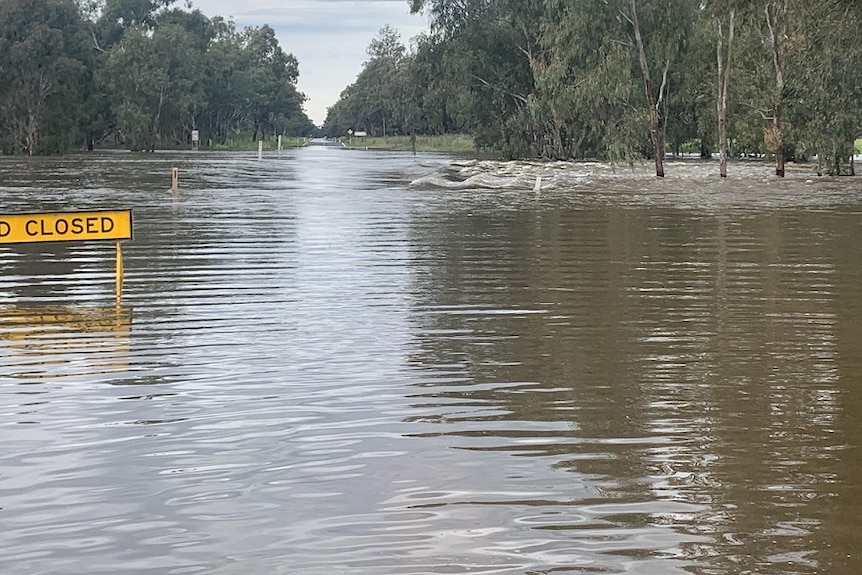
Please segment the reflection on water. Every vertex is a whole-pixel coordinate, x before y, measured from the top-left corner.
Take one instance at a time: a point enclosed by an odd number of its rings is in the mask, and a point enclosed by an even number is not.
[[[309,148],[256,159],[253,154],[101,155],[33,160],[0,159],[0,212],[133,207],[136,239],[126,244],[125,308],[113,308],[113,253],[100,245],[0,246],[0,535],[7,573],[550,573],[725,574],[856,573],[860,560],[860,383],[862,379],[862,267],[860,241],[862,195],[853,180],[812,179],[801,171],[777,181],[759,164],[744,165],[725,183],[697,164],[673,163],[665,181],[608,166],[450,161],[446,157]],[[180,166],[181,193],[168,192],[172,166]]]
[[[9,370],[7,376],[35,382],[45,379],[68,377],[73,374],[80,376],[90,376],[128,370],[129,341],[131,330],[131,310],[122,307],[104,308],[0,308],[0,341],[3,341],[4,362]]]

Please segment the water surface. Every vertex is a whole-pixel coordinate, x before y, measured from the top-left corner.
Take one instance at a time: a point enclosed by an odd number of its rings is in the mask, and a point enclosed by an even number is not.
[[[98,243],[0,245],[0,535],[5,573],[298,574],[584,573],[687,574],[856,574],[862,561],[862,426],[862,188],[855,179],[814,178],[801,169],[778,181],[763,164],[734,165],[729,181],[718,181],[715,166],[671,161],[664,181],[625,167],[468,161],[441,156],[340,150],[321,146],[268,155],[204,153],[139,155],[110,153],[42,159],[0,158],[0,213],[133,208],[135,239],[124,244],[125,284],[119,305],[114,290],[114,245]],[[180,168],[180,192],[168,190],[173,166]]]

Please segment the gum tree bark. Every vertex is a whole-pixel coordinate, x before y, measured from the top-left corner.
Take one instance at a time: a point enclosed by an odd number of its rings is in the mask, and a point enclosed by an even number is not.
[[[727,178],[728,141],[727,134],[727,109],[728,91],[734,33],[734,13],[732,9],[729,14],[728,30],[726,38],[720,18],[717,25],[717,50],[718,84],[717,113],[720,167],[720,177]]]
[[[629,0],[629,14],[623,13],[623,17],[632,25],[638,58],[642,75],[649,116],[649,129],[654,158],[657,177],[665,177],[663,163],[665,151],[664,135],[660,125],[660,110],[662,105],[668,70],[669,62],[665,66],[662,82],[659,91],[658,98],[654,93],[653,85],[640,26],[635,0]]]
[[[787,21],[787,9],[786,0],[772,0],[766,5],[765,12],[775,71],[775,89],[773,100],[772,121],[767,139],[775,154],[777,176],[784,177],[785,173],[785,152],[783,140],[783,111],[785,84]]]

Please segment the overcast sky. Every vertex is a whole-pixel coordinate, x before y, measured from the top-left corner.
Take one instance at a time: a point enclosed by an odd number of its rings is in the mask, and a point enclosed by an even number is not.
[[[336,102],[341,91],[355,80],[367,58],[366,48],[382,27],[387,24],[399,31],[405,45],[409,45],[409,40],[427,28],[427,18],[421,15],[410,16],[408,0],[192,0],[192,7],[199,9],[210,18],[217,15],[233,19],[239,28],[269,24],[276,32],[282,49],[298,58],[300,75],[297,88],[309,98],[305,104],[306,112],[315,124],[322,124],[326,115],[326,110]]]

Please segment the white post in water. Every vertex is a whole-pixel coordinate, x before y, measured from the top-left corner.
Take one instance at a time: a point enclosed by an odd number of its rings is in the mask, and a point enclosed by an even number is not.
[[[279,153],[280,152],[282,151],[282,135],[278,135],[278,143],[277,147]]]
[[[542,179],[540,175],[535,177],[536,178],[533,191],[536,193],[540,193],[542,184]]]
[[[173,169],[172,167],[172,178],[171,191],[175,193],[178,192],[178,168],[174,167]]]
[[[258,159],[260,160],[262,159],[263,149],[263,142],[261,139],[258,144]]]

